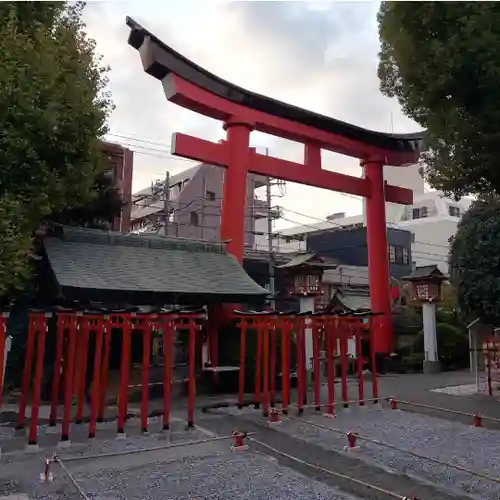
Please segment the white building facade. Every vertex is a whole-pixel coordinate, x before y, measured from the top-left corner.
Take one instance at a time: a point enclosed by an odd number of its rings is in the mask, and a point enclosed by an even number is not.
[[[465,198],[457,202],[444,196],[438,191],[425,192],[425,187],[419,164],[407,167],[385,167],[384,174],[386,181],[390,184],[412,189],[414,194],[413,204],[409,206],[404,206],[386,203],[386,215],[388,227],[410,231],[413,237],[412,248],[412,261],[414,266],[420,266],[436,264],[443,273],[448,273],[448,261],[449,242],[456,232],[458,223],[464,212],[468,210],[472,200]],[[338,213],[327,217],[325,221],[309,223],[305,226],[297,226],[284,229],[275,234],[272,247],[281,252],[305,250],[307,248],[306,235],[311,232],[348,230],[365,225],[365,209],[363,213],[358,215],[346,217],[344,213]]]

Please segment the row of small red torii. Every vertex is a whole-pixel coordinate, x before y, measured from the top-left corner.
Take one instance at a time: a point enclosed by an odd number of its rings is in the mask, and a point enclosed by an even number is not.
[[[182,312],[174,311],[154,314],[120,313],[99,314],[73,311],[57,312],[57,331],[54,368],[51,391],[51,404],[49,427],[61,422],[61,443],[69,442],[70,423],[83,423],[85,379],[90,334],[95,335],[95,344],[88,438],[95,438],[97,423],[105,420],[111,338],[111,329],[118,328],[122,330],[122,342],[117,427],[117,434],[125,434],[131,361],[131,334],[142,334],[143,341],[141,419],[142,432],[148,432],[149,402],[149,376],[152,330],[162,331],[164,358],[163,389],[163,429],[168,429],[170,421],[173,362],[173,342],[176,329],[188,330],[188,393],[187,426],[194,426],[196,386],[196,334],[206,316],[205,312]],[[349,401],[347,382],[348,374],[348,359],[347,344],[349,336],[355,339],[358,394],[358,404],[363,405],[365,401],[361,340],[365,330],[360,317],[313,314],[262,313],[234,311],[241,337],[240,350],[239,384],[237,404],[240,409],[249,403],[244,400],[246,343],[249,328],[257,331],[255,394],[252,403],[257,408],[261,406],[264,416],[276,405],[276,376],[277,356],[281,354],[282,377],[282,410],[285,414],[291,406],[301,413],[306,406],[313,406],[317,411],[326,406],[328,414],[333,415],[335,404],[335,360],[336,342],[340,344],[342,403],[347,408]],[[18,430],[26,426],[26,413],[31,386],[32,390],[28,445],[37,445],[42,382],[48,319],[52,313],[32,310],[29,314],[29,324],[18,416]],[[305,404],[307,393],[305,338],[306,327],[313,330],[314,405]],[[327,369],[328,401],[324,406],[321,402],[320,360],[320,338],[324,338]],[[295,335],[297,363],[297,405],[291,404],[291,339]],[[6,333],[7,313],[0,316],[0,354],[4,351]],[[372,400],[376,403],[378,399],[376,370],[372,370]],[[62,418],[58,414],[61,383],[63,388],[63,401]],[[4,357],[0,355],[0,389],[3,385],[2,377]],[[76,392],[77,398],[76,415],[72,419],[73,396]],[[281,353],[277,353],[277,333],[281,334]],[[375,352],[370,348],[371,364],[375,366]],[[0,410],[2,402],[0,390]]]

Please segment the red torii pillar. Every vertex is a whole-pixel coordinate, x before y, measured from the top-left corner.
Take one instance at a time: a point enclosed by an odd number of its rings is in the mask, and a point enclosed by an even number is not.
[[[385,206],[385,184],[383,174],[383,169],[386,158],[374,156],[366,161],[362,161],[361,165],[364,169],[365,177],[370,183],[370,196],[366,198],[365,215],[366,219],[369,275],[371,310],[375,312],[384,314],[374,316],[373,321],[374,335],[369,337],[374,341],[374,348],[376,353],[391,353],[394,348],[394,341],[393,328],[391,316],[390,277]]]

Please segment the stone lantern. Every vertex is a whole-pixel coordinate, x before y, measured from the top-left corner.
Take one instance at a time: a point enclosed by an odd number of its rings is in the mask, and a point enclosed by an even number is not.
[[[424,373],[436,373],[440,371],[440,366],[438,354],[436,328],[436,303],[440,301],[442,297],[442,283],[448,279],[439,269],[436,265],[416,267],[411,275],[407,276],[401,279],[411,283],[412,289],[412,300],[422,305],[424,340],[424,351],[425,357],[423,365]]]
[[[300,312],[315,312],[315,306],[316,298],[323,294],[322,283],[322,277],[325,269],[334,269],[338,267],[338,264],[321,257],[312,252],[306,252],[297,255],[288,262],[275,268],[287,271],[289,284],[288,295],[299,297],[300,307]],[[313,368],[312,364],[313,358],[313,340],[311,328],[305,328],[305,344],[306,358],[308,361],[308,370],[309,376]]]

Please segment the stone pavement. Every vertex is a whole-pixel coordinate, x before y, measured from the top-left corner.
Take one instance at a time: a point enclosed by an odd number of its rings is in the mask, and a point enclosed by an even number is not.
[[[440,389],[446,387],[475,384],[475,379],[469,371],[456,371],[431,375],[423,374],[389,375],[379,378],[379,390],[382,395],[391,396],[402,400],[429,405],[472,414],[478,412],[484,416],[500,419],[500,401],[485,394],[477,394],[457,396],[441,392],[434,392],[433,389]],[[472,418],[462,415],[417,407],[401,405],[404,410],[421,413],[449,420],[470,424]],[[482,424],[496,428],[500,428],[500,424],[496,424],[485,420]]]

